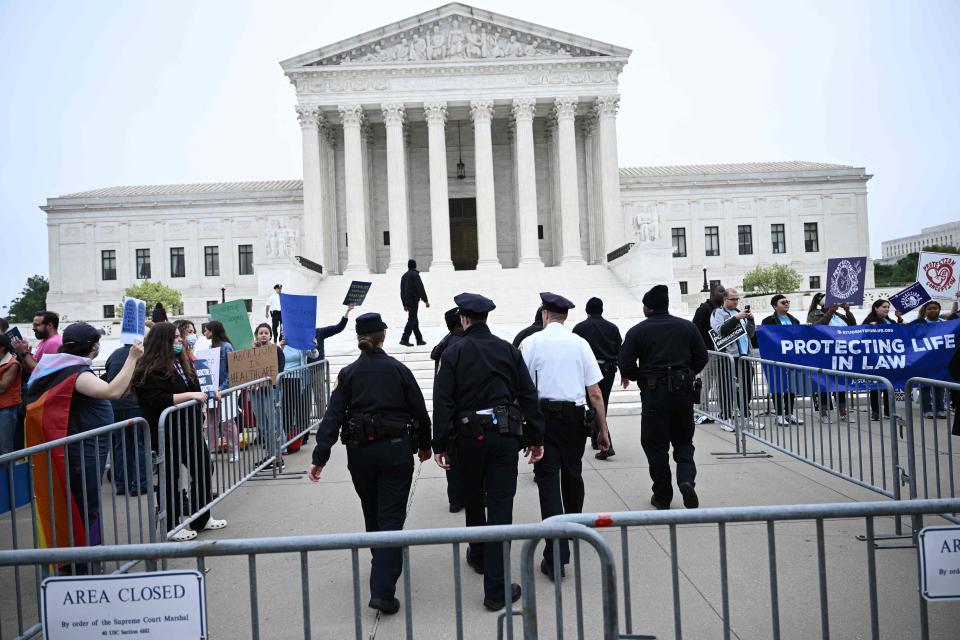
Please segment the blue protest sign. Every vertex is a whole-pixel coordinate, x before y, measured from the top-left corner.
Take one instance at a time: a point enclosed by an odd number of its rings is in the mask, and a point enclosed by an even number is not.
[[[906,313],[922,305],[931,300],[930,296],[922,283],[918,282],[890,296],[889,303],[902,313]]]
[[[880,376],[889,380],[895,388],[901,388],[911,377],[924,377],[952,382],[947,366],[957,347],[957,334],[960,329],[960,320],[935,323],[864,325],[845,327],[834,327],[827,325],[761,325],[756,333],[762,358],[775,361],[824,369]],[[845,388],[845,379],[824,376],[824,389]],[[797,389],[778,388],[784,385],[769,380],[772,392],[780,392]],[[861,382],[855,388],[864,388]]]
[[[851,258],[832,258],[828,260],[826,295],[823,303],[828,307],[834,304],[847,303],[854,306],[862,305],[863,301],[867,257],[853,257]]]
[[[316,335],[316,314],[317,300],[316,296],[287,294],[280,293],[283,333],[287,344],[295,349],[310,350],[315,347],[314,342]]]
[[[123,306],[123,315],[120,338],[124,344],[132,344],[137,341],[143,341],[145,333],[146,305],[144,301],[129,297],[124,299]]]

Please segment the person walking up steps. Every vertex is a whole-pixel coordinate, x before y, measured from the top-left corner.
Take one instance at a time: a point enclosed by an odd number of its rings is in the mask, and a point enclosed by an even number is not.
[[[411,258],[408,262],[408,270],[401,278],[400,287],[401,299],[404,309],[408,314],[408,319],[400,339],[400,344],[409,347],[414,346],[408,341],[412,332],[419,346],[426,345],[419,328],[418,311],[418,303],[422,300],[428,309],[430,305],[419,273],[416,269],[417,263]]]

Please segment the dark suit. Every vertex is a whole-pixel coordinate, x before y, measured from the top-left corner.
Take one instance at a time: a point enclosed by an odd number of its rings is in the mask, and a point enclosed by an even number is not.
[[[401,300],[408,313],[408,319],[403,331],[400,342],[407,343],[412,332],[419,344],[424,342],[419,328],[418,313],[418,305],[421,300],[428,305],[428,299],[419,272],[411,267],[401,278],[400,286],[401,292]]]

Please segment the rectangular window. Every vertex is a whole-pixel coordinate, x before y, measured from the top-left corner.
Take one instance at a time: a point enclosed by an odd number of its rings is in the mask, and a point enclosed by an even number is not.
[[[679,282],[680,292],[682,295],[686,295],[688,292],[688,282],[686,281],[681,281]]]
[[[116,250],[103,250],[101,253],[101,260],[102,280],[117,280],[116,265]]]
[[[253,303],[252,299],[244,299],[244,302],[246,307],[246,311],[249,313],[253,311]]]
[[[720,280],[710,280],[709,283],[709,289],[712,290],[720,286],[721,282]]]
[[[238,249],[239,253],[238,272],[239,275],[253,275],[254,271],[253,264],[253,245],[245,244],[247,245],[239,245]]]
[[[809,288],[812,290],[819,290],[821,286],[821,280],[820,276],[809,276]]]
[[[205,276],[220,276],[219,259],[219,246],[205,246],[204,249]]]
[[[150,249],[136,249],[136,279],[149,279],[151,276],[150,253]]]
[[[672,228],[671,232],[673,251],[673,257],[687,257],[687,251],[685,233],[685,228]]]
[[[390,244],[390,234],[389,230],[383,232],[383,245],[385,246],[389,246]]]
[[[208,315],[210,312],[211,307],[215,305],[220,303],[219,301],[215,300],[210,300],[206,301],[206,310]]]
[[[804,223],[804,234],[805,252],[819,252],[818,229],[818,225],[815,221],[811,223]]]
[[[738,225],[738,247],[739,255],[753,255],[752,236],[752,225]]]
[[[180,278],[185,277],[185,261],[184,248],[180,247],[170,248],[170,278]]]
[[[115,318],[115,305],[103,305],[103,315],[104,319],[110,319]]]
[[[705,256],[720,256],[719,226],[709,226],[705,228]]]
[[[538,225],[538,240],[543,240],[544,238],[544,229],[543,225]]]
[[[771,229],[772,253],[779,254],[786,253],[785,228],[785,224],[772,224]]]

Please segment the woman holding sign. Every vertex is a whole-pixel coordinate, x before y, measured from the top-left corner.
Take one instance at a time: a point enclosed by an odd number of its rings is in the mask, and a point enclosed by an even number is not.
[[[929,387],[920,385],[919,390],[921,398],[922,410],[926,418],[933,418],[935,411],[938,418],[946,418],[945,403],[945,392],[943,388],[937,387]],[[952,311],[945,316],[941,315],[941,305],[937,300],[932,300],[919,307],[918,318],[911,323],[930,323],[943,322],[956,317],[958,302],[954,300]]]
[[[239,455],[239,436],[235,418],[237,411],[237,397],[233,395],[225,399],[220,406],[207,410],[207,429],[209,446],[214,451],[219,451],[225,445],[230,454],[229,463],[237,462]],[[207,323],[203,329],[204,336],[211,341],[211,348],[220,348],[219,377],[219,390],[224,391],[230,387],[228,369],[228,354],[235,350],[229,339],[221,322],[213,320]]]
[[[874,301],[871,307],[871,311],[864,320],[863,324],[868,325],[894,324],[903,323],[902,315],[899,310],[895,309],[895,314],[896,320],[890,319],[890,310],[891,306],[888,300],[880,298]],[[881,410],[880,406],[881,398],[881,392],[875,389],[869,391],[870,404],[871,410],[871,421],[881,421]],[[883,411],[884,416],[889,416],[889,395],[885,389],[882,393]]]

